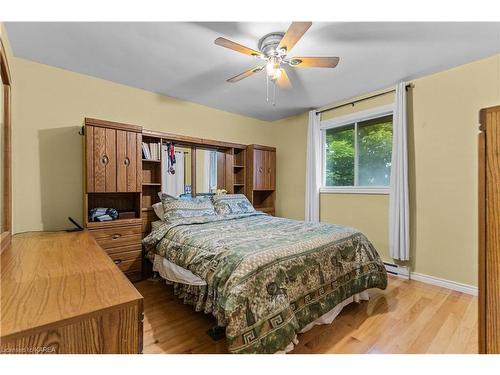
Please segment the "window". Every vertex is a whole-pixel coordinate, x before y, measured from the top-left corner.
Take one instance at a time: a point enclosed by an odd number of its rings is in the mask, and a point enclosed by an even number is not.
[[[324,186],[323,191],[341,191],[386,192],[390,183],[391,157],[392,153],[392,113],[366,119],[365,115],[361,121],[344,121],[328,125],[329,121],[327,121],[323,133],[323,178]]]

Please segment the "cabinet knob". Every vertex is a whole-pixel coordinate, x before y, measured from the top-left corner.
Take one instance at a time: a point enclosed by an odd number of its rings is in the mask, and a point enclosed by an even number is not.
[[[115,262],[114,263],[118,265],[119,264],[123,261],[121,259],[117,259],[113,261]]]
[[[129,166],[130,162],[130,160],[127,156],[124,160],[124,164],[127,166]]]
[[[101,159],[102,164],[106,165],[107,163],[108,165],[109,159],[107,155],[103,155]]]
[[[110,237],[113,239],[117,239],[121,237],[121,234],[114,234]]]
[[[262,173],[263,172],[263,168],[261,167],[258,168],[259,173]]]

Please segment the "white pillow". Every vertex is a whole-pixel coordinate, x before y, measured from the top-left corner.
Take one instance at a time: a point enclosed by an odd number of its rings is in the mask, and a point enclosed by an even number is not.
[[[152,206],[155,213],[160,220],[163,220],[164,218],[164,211],[162,202],[159,202],[152,205]]]

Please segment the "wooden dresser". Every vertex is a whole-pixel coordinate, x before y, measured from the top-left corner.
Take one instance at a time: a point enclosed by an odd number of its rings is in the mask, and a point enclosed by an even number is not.
[[[139,293],[87,231],[69,233],[65,232],[36,232],[17,235],[13,237],[11,245],[1,253],[1,316],[0,353],[142,353],[143,317],[143,299]]]
[[[112,259],[131,281],[138,281],[142,279],[142,249],[141,242],[142,222],[141,218],[142,182],[142,127],[138,126],[95,119],[85,118],[85,175],[84,218],[86,227]],[[92,208],[115,208],[119,214],[118,220],[103,222],[89,222],[89,213]]]

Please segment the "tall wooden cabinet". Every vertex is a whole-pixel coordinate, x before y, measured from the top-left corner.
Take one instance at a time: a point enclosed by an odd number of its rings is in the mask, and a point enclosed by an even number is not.
[[[137,281],[142,278],[141,219],[142,180],[142,127],[94,119],[85,118],[85,181],[84,214],[85,226],[104,250],[131,281]],[[119,216],[117,220],[105,222],[93,222],[89,220],[89,213],[91,209],[99,207],[112,208],[118,210]]]
[[[479,158],[479,284],[479,353],[490,353],[500,354],[500,106],[483,109],[480,113]]]
[[[141,156],[142,128],[137,126],[118,124],[92,119],[86,119],[85,127],[87,192],[141,192],[142,188]]]
[[[275,200],[276,178],[276,148],[253,144],[248,146],[246,151],[247,169],[247,175],[246,193],[247,197],[256,209],[274,215],[275,213]]]

